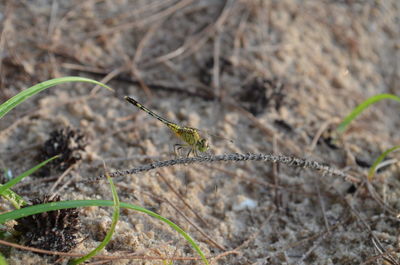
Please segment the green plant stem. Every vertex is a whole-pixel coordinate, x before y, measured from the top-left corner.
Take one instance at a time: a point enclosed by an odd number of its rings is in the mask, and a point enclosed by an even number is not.
[[[372,166],[370,167],[368,175],[368,180],[371,181],[375,173],[376,169],[376,168],[383,160],[388,154],[399,149],[400,149],[400,145],[398,145],[384,151],[374,162]]]
[[[381,100],[385,99],[389,99],[394,100],[400,102],[400,97],[392,94],[380,94],[371,97],[361,103],[355,108],[353,110],[349,115],[345,117],[341,123],[339,125],[336,130],[339,134],[343,134],[344,132],[347,128],[350,123],[365,109],[371,105]]]
[[[51,79],[35,85],[29,88],[24,90],[0,105],[0,119],[19,104],[26,100],[32,96],[50,87],[60,84],[70,82],[85,82],[95,84],[101,86],[110,90],[114,91],[113,89],[102,83],[88,78],[69,76],[71,77],[66,77]]]
[[[35,214],[62,209],[84,207],[95,206],[99,206],[114,207],[114,201],[102,200],[73,200],[71,201],[64,201],[47,203],[45,204],[35,205],[16,210],[2,214],[0,214],[0,224],[17,219]],[[185,231],[175,224],[166,218],[159,215],[151,211],[136,205],[121,202],[120,207],[142,212],[154,217],[167,224],[172,228],[183,236],[192,246],[201,257],[205,264],[209,264],[204,254],[196,243]]]
[[[10,190],[11,187],[18,183],[24,178],[32,174],[39,169],[44,166],[48,163],[55,159],[59,157],[61,155],[57,155],[55,156],[50,158],[44,161],[32,168],[24,172],[20,175],[15,178],[12,179],[3,185],[0,186],[0,195],[7,199],[11,200],[12,204],[13,203],[14,207],[18,208],[21,206],[26,204],[26,202],[17,194]]]
[[[120,211],[120,203],[116,189],[110,176],[106,173],[106,175],[111,187],[113,197],[114,207],[112,222],[110,228],[102,242],[92,251],[86,255],[78,259],[71,262],[69,264],[74,265],[82,263],[94,256],[99,252],[108,244],[111,239],[114,232],[119,219]]]

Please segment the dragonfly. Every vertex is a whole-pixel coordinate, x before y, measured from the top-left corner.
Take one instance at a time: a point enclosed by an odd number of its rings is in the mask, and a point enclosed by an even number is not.
[[[179,144],[175,144],[174,147],[175,154],[179,155],[178,154],[179,150],[183,148],[189,148],[189,152],[187,154],[187,158],[192,152],[195,156],[199,156],[198,151],[205,152],[210,148],[206,139],[201,137],[198,129],[190,127],[185,126],[181,126],[162,117],[155,113],[138,102],[134,99],[128,96],[123,97],[130,103],[153,117],[157,119],[167,126],[175,135],[186,143],[183,145]]]

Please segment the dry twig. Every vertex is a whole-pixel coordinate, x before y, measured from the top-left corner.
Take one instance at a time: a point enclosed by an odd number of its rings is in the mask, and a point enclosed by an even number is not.
[[[196,163],[228,161],[233,161],[237,162],[244,161],[261,161],[284,164],[293,167],[307,168],[312,170],[321,171],[326,175],[339,176],[352,183],[361,183],[360,179],[357,178],[339,170],[323,165],[318,162],[309,160],[281,155],[263,154],[255,154],[249,153],[245,154],[231,153],[233,154],[214,155],[210,155],[194,157],[179,158],[162,161],[157,161],[149,164],[136,167],[136,168],[124,170],[118,170],[109,174],[112,177],[119,177],[127,175],[136,174],[147,171],[163,167],[166,167],[178,165],[187,165]],[[97,180],[105,179],[105,175],[101,175],[96,178],[88,181],[91,182]]]

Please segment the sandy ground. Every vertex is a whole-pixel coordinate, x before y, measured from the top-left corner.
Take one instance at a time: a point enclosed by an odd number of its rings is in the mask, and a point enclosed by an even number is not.
[[[47,90],[14,109],[0,123],[0,166],[11,170],[15,176],[39,162],[44,144],[53,130],[71,127],[87,135],[88,143],[80,161],[67,171],[52,169],[49,176],[30,176],[14,190],[29,200],[47,193],[59,193],[63,199],[112,199],[107,182],[87,183],[83,181],[103,173],[103,159],[110,171],[128,169],[155,161],[173,158],[172,146],[180,141],[161,123],[123,100],[123,95],[130,95],[166,118],[181,124],[203,129],[234,141],[209,136],[212,154],[240,152],[285,154],[316,161],[345,171],[359,179],[365,179],[369,166],[380,153],[400,142],[399,103],[386,101],[378,103],[356,120],[340,141],[334,144],[330,140],[332,128],[362,100],[379,93],[399,93],[400,2],[396,0],[293,1],[232,0],[72,1],[1,1],[1,21],[0,102],[37,83],[51,78],[77,75],[105,81],[116,90],[115,94],[83,83],[66,84]],[[260,162],[220,163],[171,167],[115,179],[121,200],[148,208],[172,220],[195,238],[207,256],[219,257],[211,260],[215,264],[399,264],[400,235],[399,231],[400,187],[399,163],[394,163],[382,169],[373,180],[370,190],[318,172]],[[180,235],[159,221],[140,213],[123,210],[115,235],[101,255],[120,255],[133,254],[151,256],[198,257]],[[99,244],[110,226],[112,209],[92,207],[81,210],[80,243],[72,252],[85,253]],[[54,259],[26,251],[11,249],[8,258],[9,264],[54,264]],[[162,261],[141,259],[124,259],[111,264],[167,264]],[[176,261],[172,264],[202,264],[199,260]],[[66,175],[58,183],[52,178]],[[3,201],[2,210],[12,207]]]

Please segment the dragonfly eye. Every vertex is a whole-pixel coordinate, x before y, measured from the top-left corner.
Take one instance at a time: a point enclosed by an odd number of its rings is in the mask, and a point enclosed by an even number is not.
[[[204,152],[208,150],[209,146],[206,140],[206,139],[203,138],[199,140],[196,145],[197,145],[197,147],[200,152]]]

